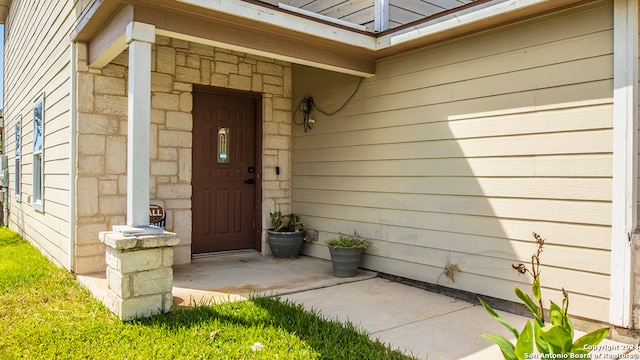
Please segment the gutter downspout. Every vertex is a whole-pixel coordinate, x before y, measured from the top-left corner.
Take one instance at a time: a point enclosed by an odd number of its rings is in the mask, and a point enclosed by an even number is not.
[[[389,0],[374,0],[374,32],[381,32],[389,29]]]
[[[75,268],[76,223],[76,172],[77,124],[77,44],[71,41],[70,46],[70,123],[70,135],[69,146],[70,150],[69,157],[70,166],[69,179],[69,207],[70,211],[69,224],[69,271],[74,272]]]

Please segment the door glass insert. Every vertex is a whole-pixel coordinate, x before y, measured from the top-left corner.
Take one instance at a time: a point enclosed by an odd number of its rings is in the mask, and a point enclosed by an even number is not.
[[[228,154],[230,138],[229,140],[230,133],[230,129],[226,127],[218,127],[218,134],[217,159],[218,163],[229,163],[229,152]]]

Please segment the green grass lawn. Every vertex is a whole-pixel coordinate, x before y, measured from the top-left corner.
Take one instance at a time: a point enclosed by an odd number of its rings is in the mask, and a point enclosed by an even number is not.
[[[0,359],[147,359],[412,359],[392,350],[378,342],[374,342],[352,325],[322,319],[317,314],[305,311],[301,306],[273,298],[257,298],[252,300],[186,309],[182,308],[170,313],[124,323],[110,313],[101,303],[93,299],[88,291],[78,284],[70,273],[55,266],[28,243],[7,228],[0,228]]]

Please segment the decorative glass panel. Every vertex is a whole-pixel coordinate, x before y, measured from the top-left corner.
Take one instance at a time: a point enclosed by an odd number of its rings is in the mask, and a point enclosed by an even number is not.
[[[229,152],[228,154],[230,140],[229,135],[230,137],[230,129],[225,127],[218,128],[217,147],[217,161],[220,163],[229,163]]]

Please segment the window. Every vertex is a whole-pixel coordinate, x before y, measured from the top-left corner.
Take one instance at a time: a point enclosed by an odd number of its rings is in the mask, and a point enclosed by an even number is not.
[[[16,119],[15,130],[15,168],[14,172],[15,192],[15,200],[19,202],[21,201],[21,165],[22,127],[22,117],[18,116]]]
[[[218,130],[218,163],[229,163],[229,136],[230,138],[229,128],[221,127]]]
[[[33,111],[33,121],[34,125],[33,138],[33,146],[34,144],[33,154],[33,208],[41,212],[43,211],[44,199],[44,153],[43,149],[44,133],[44,93],[34,102]]]

